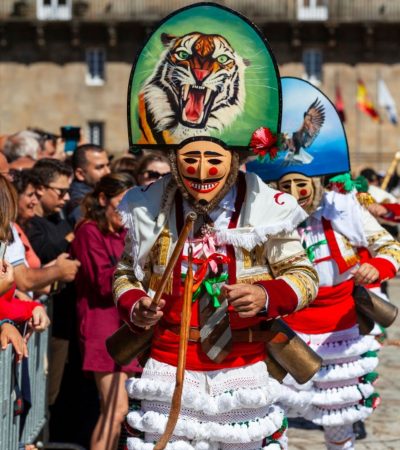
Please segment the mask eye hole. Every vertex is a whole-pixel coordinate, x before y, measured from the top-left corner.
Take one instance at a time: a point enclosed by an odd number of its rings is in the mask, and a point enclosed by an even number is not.
[[[301,188],[303,188],[307,187],[307,183],[305,182],[301,182],[297,183],[297,186]]]
[[[280,185],[281,190],[285,191],[289,191],[290,189],[290,183],[288,183],[284,184],[286,183]]]
[[[190,164],[194,164],[198,161],[194,158],[184,158],[185,163]]]
[[[208,160],[209,163],[213,165],[218,165],[222,163],[223,162],[219,159],[212,158]]]

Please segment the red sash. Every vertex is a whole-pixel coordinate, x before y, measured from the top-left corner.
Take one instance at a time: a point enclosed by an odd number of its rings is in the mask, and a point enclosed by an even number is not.
[[[296,331],[308,334],[319,334],[342,330],[349,328],[355,325],[357,321],[356,314],[355,305],[352,294],[354,284],[353,279],[332,287],[320,287],[318,293],[317,297],[310,306],[302,310],[292,314],[284,318],[285,322]]]

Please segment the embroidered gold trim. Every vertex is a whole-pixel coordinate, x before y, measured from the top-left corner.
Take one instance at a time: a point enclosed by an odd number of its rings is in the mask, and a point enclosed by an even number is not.
[[[252,261],[251,252],[243,248],[241,248],[243,260],[243,265],[244,269],[248,269],[252,268]]]
[[[358,192],[356,196],[358,201],[362,206],[366,207],[371,205],[372,204],[376,203],[376,201],[370,193],[366,192]]]
[[[264,246],[262,245],[257,245],[254,250],[255,254],[255,260],[257,265],[265,265],[264,250]]]
[[[298,300],[298,305],[296,309],[297,311],[307,306],[315,297],[317,293],[318,285],[318,275],[314,270],[307,267],[302,267],[301,269],[297,268],[296,273],[287,273],[281,278],[285,280],[286,279],[289,283],[294,285],[295,289],[300,293]]]
[[[265,281],[273,279],[273,276],[267,273],[261,273],[263,274],[258,274],[247,276],[238,277],[237,279],[237,283],[240,284],[251,284],[255,283],[259,281]]]
[[[168,260],[168,256],[171,243],[171,238],[170,233],[168,227],[164,227],[158,239],[156,245],[157,250],[158,248],[158,258],[157,265],[164,266],[164,268],[167,264]]]
[[[149,286],[149,290],[156,291],[161,281],[162,275],[154,274],[152,274],[150,278]],[[172,275],[168,280],[164,291],[165,294],[172,294],[173,279]]]
[[[397,249],[390,247],[384,247],[379,249],[378,253],[379,257],[380,255],[384,255],[388,256],[392,258],[396,261],[396,263],[400,265],[400,250],[398,247]]]
[[[383,230],[372,235],[367,238],[369,246],[370,246],[379,240],[383,237],[393,238],[392,237],[386,230]]]
[[[342,242],[343,242],[346,249],[351,250],[354,252],[354,249],[352,245],[348,239],[343,235],[341,236],[342,238]]]
[[[264,246],[262,245],[258,245],[251,251],[249,251],[243,248],[241,248],[243,261],[243,268],[246,270],[250,269],[255,266],[263,266],[265,265],[265,261],[263,256],[264,254]]]
[[[344,258],[344,259],[346,263],[349,267],[353,266],[359,262],[360,260],[360,259],[359,255],[355,255],[357,254],[351,256],[345,257]]]
[[[276,263],[270,264],[272,270],[275,275],[279,276],[284,275],[284,272],[293,268],[291,267],[301,261],[308,262],[308,259],[304,251],[302,251],[292,256],[289,258],[287,258]]]

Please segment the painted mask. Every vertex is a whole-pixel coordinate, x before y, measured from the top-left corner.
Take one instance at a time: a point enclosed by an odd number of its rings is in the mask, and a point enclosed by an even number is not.
[[[232,156],[231,152],[225,149],[220,144],[205,140],[199,140],[188,143],[178,150],[176,154],[177,171],[185,189],[192,198],[201,205],[205,205],[211,202],[222,190],[230,173],[232,161]]]
[[[282,191],[290,194],[296,198],[299,204],[306,212],[310,212],[311,208],[312,208],[315,194],[315,191],[312,178],[298,173],[290,173],[285,175],[279,180],[278,185],[278,189]]]

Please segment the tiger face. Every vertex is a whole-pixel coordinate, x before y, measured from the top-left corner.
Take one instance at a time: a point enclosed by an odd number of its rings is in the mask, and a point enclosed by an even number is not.
[[[161,39],[166,49],[153,75],[146,81],[143,91],[146,106],[152,115],[154,127],[158,133],[168,129],[173,136],[180,140],[189,136],[200,135],[206,131],[221,130],[231,123],[243,110],[245,98],[244,73],[246,66],[250,64],[241,58],[234,50],[226,39],[219,35],[208,35],[196,32],[179,37],[162,34]]]

